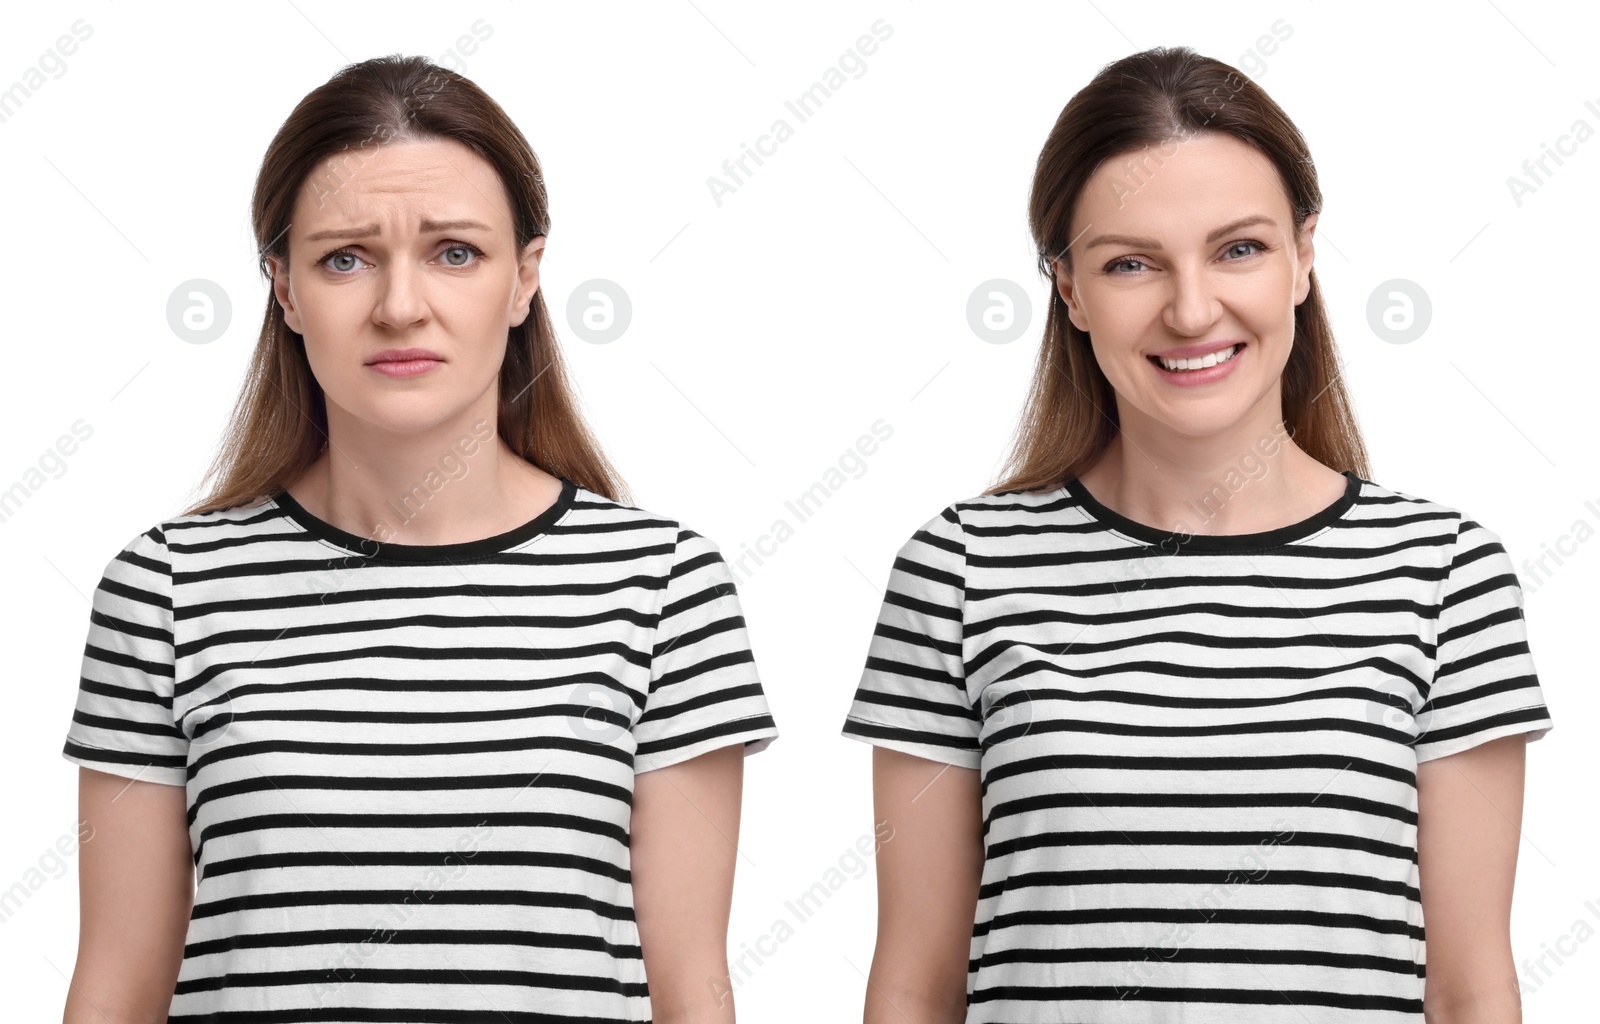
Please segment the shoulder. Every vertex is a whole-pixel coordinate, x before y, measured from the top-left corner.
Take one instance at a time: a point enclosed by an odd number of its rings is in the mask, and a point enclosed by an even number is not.
[[[178,560],[188,554],[210,550],[221,544],[265,533],[284,532],[285,512],[269,498],[263,498],[225,508],[174,516],[155,524],[146,534],[156,534],[163,538],[170,558]]]
[[[1459,506],[1363,481],[1361,516],[1353,525],[1384,530],[1370,545],[1387,550],[1427,550],[1426,563],[1440,591],[1440,600],[1466,589],[1506,585],[1516,581],[1516,573],[1500,533],[1485,524],[1470,511]]]
[[[953,502],[947,507],[965,524],[982,525],[1008,521],[1022,523],[1059,509],[1069,502],[1064,487],[1058,486],[1042,490],[1020,491],[1006,491],[980,494]]]
[[[1387,530],[1453,548],[1461,538],[1474,543],[1496,536],[1473,515],[1459,506],[1411,493],[1363,479],[1356,507],[1351,516],[1352,526]]]
[[[173,604],[174,582],[182,570],[184,551],[192,544],[196,531],[228,518],[236,508],[205,513],[174,516],[155,523],[126,539],[104,562],[98,589],[121,597],[159,605],[170,610]]]
[[[930,515],[925,515],[903,540],[897,553],[896,565],[921,575],[936,571],[943,577],[952,579],[966,573],[971,545],[975,542],[1016,531],[1034,518],[1041,509],[1058,505],[1060,492],[1058,488],[1047,492],[1013,492],[975,495],[951,501]]]
[[[217,510],[173,516],[152,524],[123,544],[123,551],[151,555],[159,553],[163,559],[170,558],[170,552],[180,551],[198,538],[215,533],[232,525],[272,511],[270,504],[265,498],[254,503]]]
[[[932,540],[947,548],[958,544],[964,553],[967,546],[972,543],[1027,531],[1031,527],[1044,521],[1045,517],[1071,503],[1060,486],[1046,490],[987,493],[961,498],[947,504],[922,522],[913,532],[907,545]]]
[[[110,557],[106,564],[108,573],[114,571],[119,564],[133,566],[172,577],[181,573],[196,557],[249,541],[267,533],[282,532],[289,528],[283,524],[283,513],[268,499],[263,498],[253,502],[210,511],[177,515],[156,522],[130,537]]]
[[[571,509],[561,522],[564,533],[588,535],[620,555],[630,552],[660,558],[661,573],[665,575],[670,568],[695,559],[721,560],[721,547],[717,542],[678,516],[620,502],[577,485]]]

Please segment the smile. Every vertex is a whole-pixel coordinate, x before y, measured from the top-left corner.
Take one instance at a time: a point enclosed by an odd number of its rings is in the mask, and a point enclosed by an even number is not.
[[[1155,367],[1160,378],[1169,383],[1181,386],[1198,386],[1222,380],[1234,371],[1247,347],[1240,343],[1225,349],[1192,359],[1168,359],[1152,355],[1146,358]]]
[[[1230,360],[1242,347],[1237,344],[1226,349],[1193,359],[1170,359],[1152,355],[1151,359],[1156,361],[1164,368],[1170,371],[1181,372],[1192,371],[1207,368]]]

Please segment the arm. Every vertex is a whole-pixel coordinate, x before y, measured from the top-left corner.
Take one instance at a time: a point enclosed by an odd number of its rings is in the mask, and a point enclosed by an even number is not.
[[[874,807],[879,829],[889,836],[877,852],[878,926],[863,1019],[866,1024],[960,1024],[966,1016],[966,985],[972,932],[984,857],[981,835],[981,803],[978,771],[882,748],[873,748]]]
[[[1418,857],[1426,940],[1425,1016],[1429,1024],[1521,1024],[1522,1017],[1509,926],[1521,826],[1525,762],[1525,735],[1517,734],[1489,741],[1457,754],[1422,762],[1418,767]]]
[[[727,933],[740,823],[744,750],[742,744],[733,744],[636,776],[631,821],[631,859],[636,918],[649,986],[653,1020],[658,1024],[732,1024],[735,1018],[727,958]]]
[[[79,785],[80,850],[79,855],[80,931],[76,962],[63,1017],[64,1024],[155,1024],[166,1019],[180,967],[194,890],[185,787],[137,780],[80,766]]]

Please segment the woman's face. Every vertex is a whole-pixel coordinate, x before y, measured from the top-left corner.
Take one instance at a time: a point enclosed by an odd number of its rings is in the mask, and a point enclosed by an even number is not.
[[[310,368],[326,398],[331,430],[361,424],[382,434],[415,434],[485,420],[494,424],[498,398],[497,382],[510,328],[523,323],[539,283],[538,264],[545,240],[541,235],[517,253],[508,198],[493,166],[455,140],[432,139],[340,153],[319,167],[300,190],[289,227],[287,269],[273,257],[274,290],[289,327],[303,336]],[[429,360],[383,366],[382,353],[406,349],[425,350]]]
[[[1168,430],[1195,438],[1234,428],[1271,431],[1282,418],[1280,379],[1294,339],[1294,309],[1309,293],[1315,213],[1309,217],[1296,244],[1289,201],[1276,168],[1256,149],[1227,134],[1205,133],[1106,161],[1094,174],[1077,202],[1069,234],[1074,273],[1068,274],[1063,260],[1054,261],[1057,283],[1074,325],[1089,333],[1096,360],[1117,394],[1119,419],[1124,430]],[[1240,343],[1230,360],[1188,376],[1162,368],[1152,357],[1221,348]]]

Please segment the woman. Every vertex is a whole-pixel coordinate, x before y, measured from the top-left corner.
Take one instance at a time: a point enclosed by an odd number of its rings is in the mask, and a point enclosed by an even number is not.
[[[1285,1022],[1518,1020],[1508,918],[1519,835],[1525,743],[1552,728],[1527,646],[1518,581],[1498,536],[1459,510],[1373,483],[1311,267],[1320,193],[1305,141],[1260,88],[1226,65],[1182,49],[1154,49],[1112,63],[1064,108],[1039,157],[1029,210],[1041,268],[1055,282],[1029,406],[1004,480],[930,518],[900,549],[844,734],[874,744],[875,814],[897,837],[878,854],[879,928],[865,1011],[869,1021]]]
[[[81,810],[96,838],[82,847],[82,938],[65,1020],[93,1021],[110,1006],[131,1020],[565,1019],[651,1021],[732,1019],[725,953],[744,754],[776,737],[728,569],[715,544],[677,521],[632,507],[576,409],[538,283],[549,217],[539,164],[503,109],[468,80],[420,58],[389,57],[349,66],[303,100],[273,139],[257,181],[252,221],[273,293],[211,495],[197,507],[139,534],[108,565],[94,601],[78,702],[63,754],[80,768]]]

